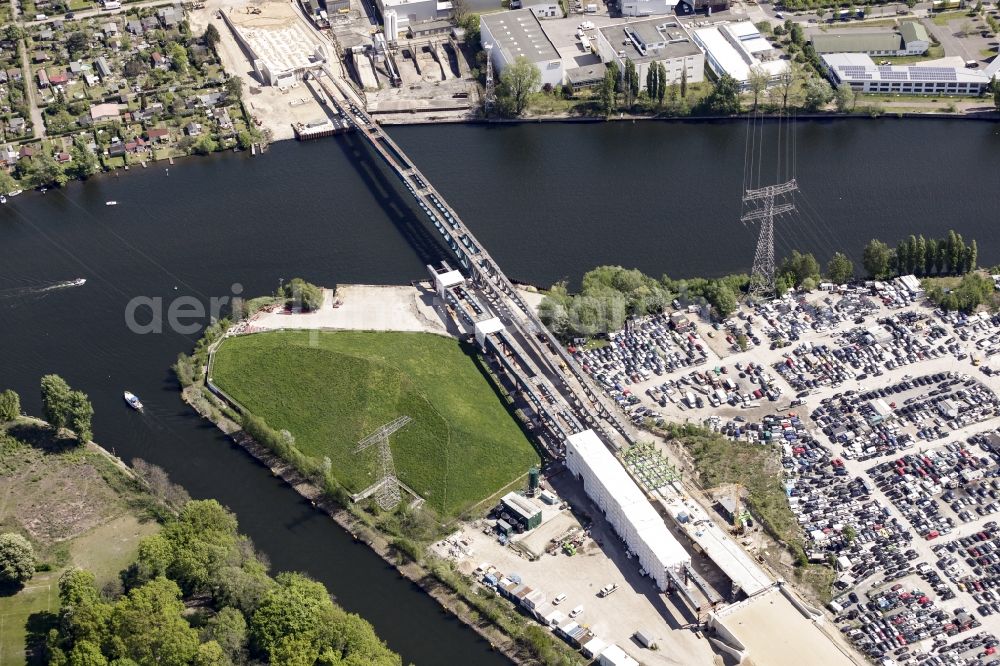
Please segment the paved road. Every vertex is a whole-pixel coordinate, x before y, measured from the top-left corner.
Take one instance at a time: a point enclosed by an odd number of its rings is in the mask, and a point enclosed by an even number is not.
[[[32,76],[32,70],[30,66],[27,45],[22,38],[20,47],[21,49],[21,66],[25,84],[24,88],[33,127],[32,130],[34,139],[39,139],[45,137],[45,127],[41,110],[39,109],[36,98],[35,82]]]
[[[943,46],[945,54],[949,56],[960,56],[965,61],[982,59],[978,53],[971,53],[964,38],[957,36],[956,31],[964,22],[972,20],[963,16],[950,25],[943,26],[937,25],[930,19],[925,19],[921,21],[927,29]]]

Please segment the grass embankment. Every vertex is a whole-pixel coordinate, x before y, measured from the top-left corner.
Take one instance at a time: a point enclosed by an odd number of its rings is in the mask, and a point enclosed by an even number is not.
[[[213,381],[254,415],[263,418],[272,428],[288,430],[295,438],[296,447],[309,457],[329,457],[332,473],[349,491],[357,493],[375,481],[377,452],[353,453],[359,440],[403,414],[414,420],[390,438],[397,475],[444,517],[453,517],[527,471],[540,460],[524,432],[504,406],[471,349],[445,337],[427,334],[384,332],[320,332],[311,346],[311,333],[295,331],[260,334],[229,339],[221,345],[215,359]]]
[[[715,433],[696,426],[670,424],[664,432],[668,436],[680,441],[691,456],[702,488],[709,489],[728,484],[740,484],[745,490],[747,507],[770,535],[786,547],[796,561],[795,574],[799,581],[811,589],[817,598],[824,602],[829,600],[833,578],[832,568],[824,565],[809,565],[805,552],[802,530],[788,502],[782,478],[782,470],[777,450],[772,446],[729,440]]]
[[[95,574],[98,586],[117,585],[119,571],[133,560],[140,540],[158,529],[158,523],[152,520],[150,501],[130,478],[104,455],[77,445],[76,440],[56,440],[51,430],[29,421],[21,421],[6,428],[0,424],[0,533],[13,531],[26,536],[33,545],[38,563],[36,573],[26,585],[13,593],[0,592],[0,664],[26,664],[28,643],[43,639],[58,611],[58,579],[64,569],[74,566],[86,568]]]

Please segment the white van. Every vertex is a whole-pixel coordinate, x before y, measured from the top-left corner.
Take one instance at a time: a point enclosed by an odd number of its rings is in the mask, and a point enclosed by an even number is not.
[[[569,614],[569,618],[575,618],[583,612],[584,608],[581,604],[572,610]]]
[[[566,593],[561,593],[552,599],[552,605],[558,605],[562,603],[567,597]]]

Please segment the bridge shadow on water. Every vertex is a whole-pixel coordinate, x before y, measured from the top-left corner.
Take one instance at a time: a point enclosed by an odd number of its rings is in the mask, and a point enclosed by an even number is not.
[[[423,214],[413,199],[408,198],[400,181],[372,147],[354,131],[336,137],[337,143],[387,217],[416,253],[422,264],[436,265],[443,259],[449,260],[452,265],[457,264],[449,249],[430,227],[431,223],[420,218]]]

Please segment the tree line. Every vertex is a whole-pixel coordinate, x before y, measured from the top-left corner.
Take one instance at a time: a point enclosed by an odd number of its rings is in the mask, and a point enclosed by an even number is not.
[[[188,502],[158,533],[141,540],[135,561],[120,574],[120,589],[98,591],[93,573],[80,569],[69,569],[59,579],[58,621],[43,645],[45,662],[57,666],[84,664],[95,666],[137,664],[224,666],[258,663],[345,666],[399,666],[402,660],[380,640],[368,622],[336,605],[323,585],[295,572],[270,577],[266,560],[256,552],[248,538],[239,534],[236,517],[214,500]]]
[[[74,432],[81,444],[91,440],[93,435],[92,426],[93,408],[87,395],[81,391],[71,389],[64,379],[54,373],[41,377],[41,395],[44,418],[57,432],[64,429]]]
[[[874,279],[882,279],[896,275],[912,274],[920,276],[941,275],[961,275],[976,270],[978,258],[978,245],[974,239],[968,246],[961,235],[950,229],[944,238],[939,239],[910,235],[908,239],[901,240],[893,249],[881,240],[873,239],[865,247],[863,255],[863,265],[869,276]]]

